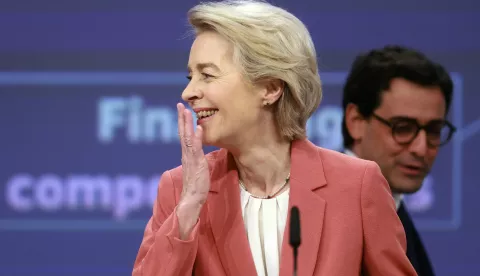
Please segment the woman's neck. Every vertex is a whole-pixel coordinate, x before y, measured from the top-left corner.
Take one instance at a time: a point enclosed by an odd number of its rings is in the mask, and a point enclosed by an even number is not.
[[[274,142],[270,141],[262,143],[257,139],[257,143],[249,145],[246,149],[239,151],[233,155],[239,172],[239,177],[249,192],[255,195],[263,196],[270,195],[283,185],[290,172],[290,148],[291,144],[289,141],[281,140]]]

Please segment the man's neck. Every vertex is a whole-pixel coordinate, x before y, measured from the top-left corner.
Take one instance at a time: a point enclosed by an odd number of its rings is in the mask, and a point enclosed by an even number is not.
[[[398,211],[399,208],[404,195],[400,193],[392,193],[395,202],[396,210]],[[356,155],[353,151],[349,149],[345,149],[344,152],[346,155],[353,156],[358,158],[362,158]]]

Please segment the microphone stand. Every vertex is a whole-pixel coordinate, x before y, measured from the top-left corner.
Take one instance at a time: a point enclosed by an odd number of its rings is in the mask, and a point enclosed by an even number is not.
[[[298,251],[298,247],[293,247],[294,262],[293,267],[294,265],[293,272],[293,276],[297,276],[297,263],[298,253],[297,255]]]

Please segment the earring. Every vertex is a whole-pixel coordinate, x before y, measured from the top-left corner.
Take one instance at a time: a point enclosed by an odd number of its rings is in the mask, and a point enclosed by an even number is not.
[[[267,101],[265,101],[264,104],[264,106],[267,106],[271,104]]]

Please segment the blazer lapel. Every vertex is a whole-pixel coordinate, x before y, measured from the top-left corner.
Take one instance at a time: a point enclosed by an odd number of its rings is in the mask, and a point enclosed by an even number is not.
[[[290,210],[292,206],[298,206],[300,213],[301,239],[301,244],[298,250],[298,260],[297,258],[298,275],[313,275],[317,260],[322,231],[326,202],[314,191],[326,185],[326,179],[323,170],[323,165],[317,147],[307,140],[302,140],[292,142],[289,210],[283,241],[281,254],[280,273],[281,276],[287,276],[292,275],[293,269],[293,251],[289,243],[290,221]]]
[[[222,149],[219,154],[218,159],[214,161],[214,167],[211,173],[211,184],[209,198],[207,205],[210,223],[212,228],[213,234],[220,259],[227,275],[236,275],[240,276],[249,275],[256,275],[256,271],[249,245],[242,215],[240,199],[240,193],[239,186],[234,184],[238,182],[238,175],[234,161],[226,151]]]

